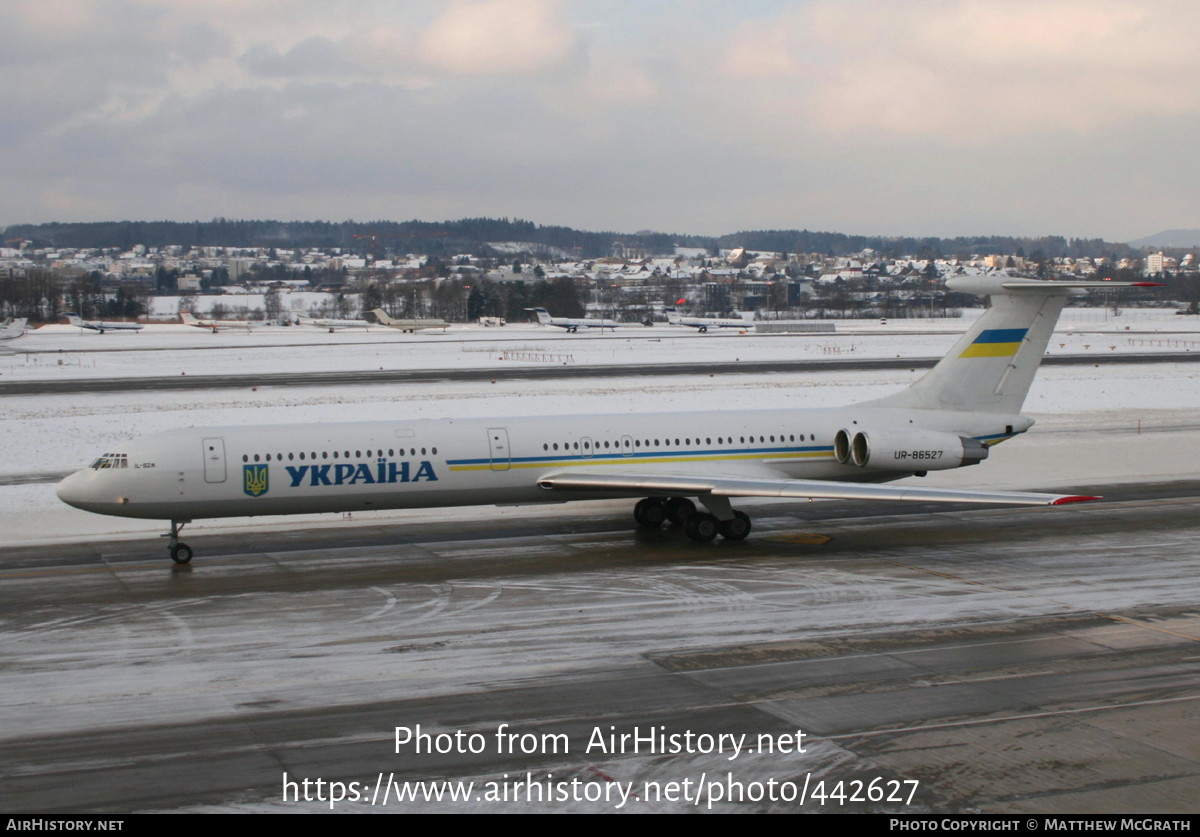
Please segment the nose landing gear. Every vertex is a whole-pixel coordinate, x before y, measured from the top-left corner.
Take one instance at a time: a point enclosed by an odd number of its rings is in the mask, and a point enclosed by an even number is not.
[[[172,520],[170,534],[162,536],[169,538],[168,550],[171,558],[176,564],[185,565],[192,561],[193,551],[190,546],[179,541],[178,537],[184,526],[192,521],[184,519],[182,520]]]

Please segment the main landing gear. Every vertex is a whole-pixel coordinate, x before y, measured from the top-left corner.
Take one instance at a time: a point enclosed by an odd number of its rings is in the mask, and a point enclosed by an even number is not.
[[[169,538],[168,550],[171,558],[176,564],[185,565],[192,560],[193,552],[190,546],[179,541],[178,537],[184,526],[192,521],[188,520],[171,520],[171,533],[163,536]]]
[[[700,499],[708,511],[700,512],[691,500],[681,497],[662,498],[651,497],[640,500],[634,508],[634,518],[641,529],[659,529],[665,522],[682,526],[688,537],[699,542],[710,542],[720,535],[724,540],[741,541],[748,536],[752,528],[749,515],[731,508],[728,498],[708,496]]]

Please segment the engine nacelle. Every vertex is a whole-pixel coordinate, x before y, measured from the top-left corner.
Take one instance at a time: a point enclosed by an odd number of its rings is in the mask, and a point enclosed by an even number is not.
[[[834,437],[834,458],[840,463],[888,471],[918,472],[949,469],[978,463],[987,458],[989,449],[977,440],[952,433],[931,431],[851,431],[842,428]]]

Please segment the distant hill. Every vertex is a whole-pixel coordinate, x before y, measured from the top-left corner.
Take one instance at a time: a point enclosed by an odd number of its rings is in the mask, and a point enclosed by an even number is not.
[[[1161,232],[1128,242],[1131,247],[1140,248],[1146,247],[1173,248],[1200,248],[1200,229],[1176,229]]]
[[[124,221],[11,225],[0,233],[0,240],[28,239],[37,247],[90,248],[179,245],[185,247],[212,245],[235,247],[288,248],[300,247],[339,248],[344,252],[407,253],[422,253],[442,257],[460,253],[507,256],[515,255],[515,248],[528,247],[530,252],[560,252],[587,259],[638,250],[649,255],[670,255],[676,246],[710,250],[742,248],[762,251],[816,253],[838,257],[873,249],[881,258],[912,256],[923,259],[975,255],[1022,255],[1036,261],[1058,257],[1117,257],[1137,255],[1129,245],[1101,240],[1060,237],[973,236],[950,238],[869,236],[806,230],[754,230],[713,237],[646,231],[634,233],[584,231],[508,218],[472,218],[439,222],[378,220],[363,222],[244,220],[217,218],[205,222]]]

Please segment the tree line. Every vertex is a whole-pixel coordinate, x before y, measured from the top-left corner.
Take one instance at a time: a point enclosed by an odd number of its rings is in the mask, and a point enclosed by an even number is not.
[[[509,218],[472,218],[442,221],[286,221],[215,218],[209,221],[121,221],[8,225],[3,232],[3,240],[32,240],[35,246],[86,249],[118,248],[124,251],[138,244],[159,248],[174,244],[187,248],[210,246],[257,248],[315,248],[382,257],[389,254],[419,253],[443,257],[463,253],[481,256],[497,256],[489,242],[511,242],[549,249],[561,256],[591,259],[608,256],[617,244],[653,255],[673,254],[676,245],[702,249],[715,255],[718,250],[744,247],[752,250],[844,256],[870,249],[887,258],[915,257],[921,259],[1012,254],[1033,259],[1103,257],[1114,259],[1139,255],[1130,245],[1084,238],[988,236],[944,238],[868,236],[800,229],[743,231],[717,237],[645,232],[585,231]]]

